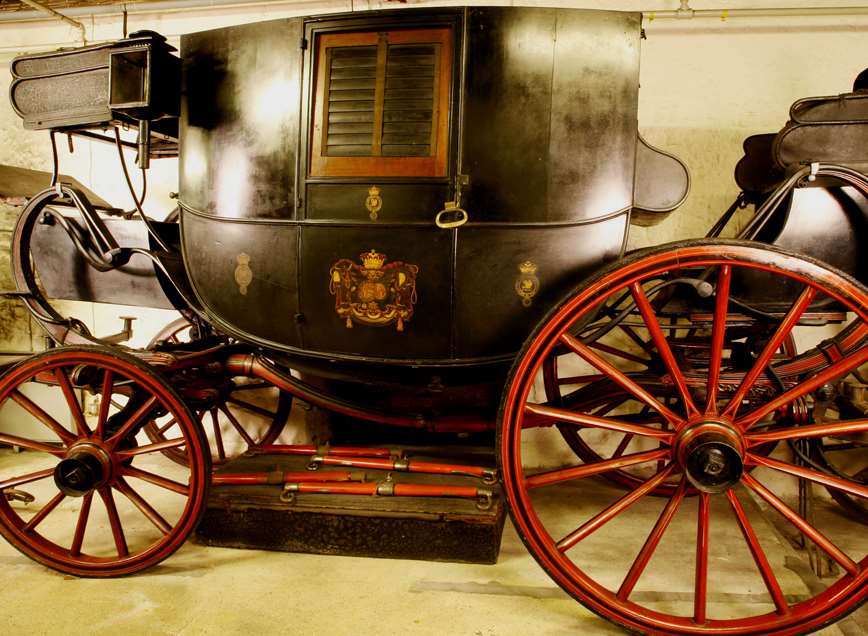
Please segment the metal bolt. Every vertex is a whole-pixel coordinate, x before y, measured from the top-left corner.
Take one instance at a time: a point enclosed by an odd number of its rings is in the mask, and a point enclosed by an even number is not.
[[[722,473],[726,464],[724,452],[716,448],[711,448],[706,451],[704,459],[703,471],[707,474],[713,476],[717,476]]]
[[[831,384],[826,383],[817,389],[816,394],[817,398],[822,401],[829,401],[833,399],[835,395],[835,387]]]
[[[82,484],[86,481],[87,477],[81,467],[76,466],[66,473],[65,478],[68,482],[74,486],[78,486]]]

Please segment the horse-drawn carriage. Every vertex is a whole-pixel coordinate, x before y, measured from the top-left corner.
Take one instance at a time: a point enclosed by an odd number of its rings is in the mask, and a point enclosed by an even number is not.
[[[868,362],[868,293],[860,246],[868,211],[865,146],[867,96],[858,92],[797,102],[780,134],[750,138],[736,175],[744,192],[706,238],[625,254],[630,223],[654,224],[684,201],[690,181],[683,163],[638,137],[637,106],[640,17],[629,13],[517,8],[450,8],[295,18],[186,35],[178,58],[161,37],[146,31],[117,42],[15,59],[11,99],[28,127],[116,142],[136,208],[130,213],[96,208],[80,190],[57,180],[26,203],[15,229],[11,254],[15,291],[57,346],[9,367],[0,380],[1,443],[26,450],[0,461],[0,532],[21,552],[50,567],[83,577],[131,574],[157,563],[179,548],[200,519],[212,480],[212,466],[242,452],[311,455],[312,465],[465,475],[477,484],[434,487],[368,480],[349,470],[215,476],[223,483],[280,483],[287,499],[304,492],[471,499],[488,506],[498,480],[515,526],[533,556],[562,588],[594,611],[636,632],[784,634],[814,630],[854,610],[868,595],[865,547],[830,506],[791,505],[797,492],[823,485],[853,513],[865,515],[864,432],[868,430],[861,365]],[[379,449],[275,445],[293,399],[364,422],[442,433],[496,432],[497,473],[483,466],[414,461]],[[48,297],[176,308],[185,317],[142,350],[110,345],[53,307]],[[147,218],[123,160],[125,146],[136,149],[143,173],[151,158],[179,154],[178,218],[161,223]],[[826,578],[800,579],[778,525],[797,531],[806,555],[826,561]],[[721,605],[733,567],[754,577],[760,601]],[[748,203],[756,208],[734,240],[717,239]],[[615,530],[635,538],[614,551],[601,537]],[[686,580],[687,593],[660,598],[654,590]],[[649,506],[658,521],[643,528],[632,514]],[[261,416],[249,429],[232,405]],[[117,129],[138,127],[137,142],[125,141]],[[274,393],[268,407],[248,397],[258,392]],[[237,435],[230,444],[221,421]]]

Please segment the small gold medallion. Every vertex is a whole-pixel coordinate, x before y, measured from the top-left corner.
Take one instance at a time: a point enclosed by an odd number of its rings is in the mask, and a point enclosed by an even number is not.
[[[234,279],[241,295],[246,295],[248,287],[253,279],[253,275],[252,270],[249,265],[251,259],[250,256],[242,252],[236,256],[237,266],[234,272]]]
[[[398,332],[404,331],[404,324],[412,318],[416,299],[416,276],[419,270],[418,266],[397,261],[385,265],[386,255],[373,250],[359,255],[361,265],[349,259],[342,259],[333,264],[330,270],[330,281],[329,290],[335,297],[335,309],[338,316],[344,320],[346,328],[352,328],[355,322],[365,325],[379,327],[395,324]]]
[[[527,260],[518,265],[519,273],[516,279],[514,287],[517,294],[521,299],[523,307],[530,307],[534,296],[538,293],[540,282],[535,274],[538,268],[534,262]]]
[[[365,206],[369,214],[370,220],[377,220],[379,213],[382,208],[383,202],[380,193],[380,189],[376,186],[371,186],[368,191],[368,195],[365,201]]]

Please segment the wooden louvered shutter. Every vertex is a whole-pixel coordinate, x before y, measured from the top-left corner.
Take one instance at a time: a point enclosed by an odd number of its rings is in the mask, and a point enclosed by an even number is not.
[[[447,162],[448,118],[452,54],[451,30],[447,28],[324,34],[318,38],[316,81],[310,174],[317,176],[446,176]]]

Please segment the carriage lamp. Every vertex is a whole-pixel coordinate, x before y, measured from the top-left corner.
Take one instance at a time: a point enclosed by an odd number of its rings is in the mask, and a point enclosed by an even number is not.
[[[122,115],[137,121],[139,129],[138,140],[138,166],[146,170],[149,166],[151,131],[151,121],[167,117],[178,117],[180,110],[180,94],[177,87],[180,76],[180,59],[170,54],[171,48],[167,45],[164,37],[149,31],[142,31],[131,34],[131,38],[141,38],[141,42],[110,51],[108,79],[109,107],[113,113]]]

